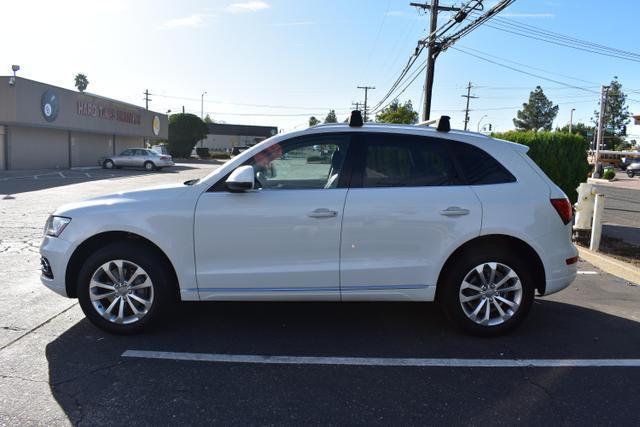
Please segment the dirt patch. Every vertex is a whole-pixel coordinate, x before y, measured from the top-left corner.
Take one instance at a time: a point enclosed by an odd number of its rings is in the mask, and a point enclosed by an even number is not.
[[[624,262],[629,263],[637,267],[640,267],[640,247],[631,244],[621,239],[611,237],[602,235],[601,239],[600,248],[599,250],[602,254],[607,255]],[[585,234],[577,236],[574,235],[574,243],[588,249],[590,240],[590,235]]]

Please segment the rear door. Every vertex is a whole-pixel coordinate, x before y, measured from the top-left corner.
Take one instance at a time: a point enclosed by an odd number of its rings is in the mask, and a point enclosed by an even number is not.
[[[359,148],[351,187],[347,196],[343,220],[341,248],[341,291],[343,300],[393,299],[433,300],[441,265],[451,252],[465,241],[479,235],[482,215],[481,204],[471,188],[463,184],[453,160],[446,140],[409,135],[374,133],[362,134],[360,144],[353,144]]]

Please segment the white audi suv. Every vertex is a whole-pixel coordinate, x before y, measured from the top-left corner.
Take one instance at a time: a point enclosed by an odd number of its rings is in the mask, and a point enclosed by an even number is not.
[[[548,295],[567,287],[576,277],[577,252],[570,239],[572,208],[565,194],[527,157],[527,147],[475,133],[450,130],[446,118],[435,127],[362,123],[353,116],[351,124],[323,125],[273,137],[245,151],[200,180],[94,198],[60,207],[48,220],[41,248],[43,284],[65,297],[78,298],[84,313],[96,326],[115,333],[136,333],[153,325],[179,301],[438,301],[448,318],[465,331],[477,335],[497,335],[512,329],[527,315],[535,295]]]

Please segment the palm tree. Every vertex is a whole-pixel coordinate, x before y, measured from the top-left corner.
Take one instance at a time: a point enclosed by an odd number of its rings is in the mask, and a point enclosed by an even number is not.
[[[75,85],[77,89],[81,92],[85,91],[89,83],[87,76],[81,73],[77,73],[75,77]]]

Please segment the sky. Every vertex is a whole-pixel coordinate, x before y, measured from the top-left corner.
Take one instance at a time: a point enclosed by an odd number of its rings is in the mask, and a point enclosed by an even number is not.
[[[70,0],[44,1],[23,0],[3,2],[0,35],[0,75],[10,75],[12,63],[21,65],[19,76],[71,89],[75,73],[85,73],[90,81],[88,92],[144,106],[144,90],[151,92],[149,108],[159,112],[186,110],[197,115],[209,114],[214,120],[237,124],[274,125],[285,131],[306,127],[311,114],[323,120],[329,109],[335,109],[339,119],[346,118],[354,102],[363,102],[364,94],[357,86],[376,86],[369,93],[369,105],[376,104],[391,86],[429,26],[429,17],[409,5],[410,0],[254,0],[180,1]],[[485,25],[462,38],[455,46],[440,55],[436,64],[432,115],[451,115],[453,127],[463,128],[466,85],[473,84],[469,129],[490,123],[498,132],[514,128],[512,120],[537,84],[560,109],[554,125],[563,126],[569,122],[571,108],[575,108],[574,122],[589,122],[598,106],[599,87],[617,76],[627,94],[630,113],[640,113],[640,63],[577,50],[511,34]],[[626,51],[639,52],[637,32],[637,3],[632,0],[610,0],[604,5],[593,0],[519,0],[500,14],[501,18]],[[403,102],[410,99],[417,110],[421,107],[424,78],[421,74],[398,99]],[[629,132],[640,140],[640,126],[631,126]],[[452,15],[443,11],[438,17],[442,24]],[[529,75],[503,67],[506,65],[537,76]],[[441,0],[441,4],[461,4],[460,0],[448,2]],[[487,9],[497,0],[485,0]],[[204,91],[204,107],[201,111],[201,97]]]

